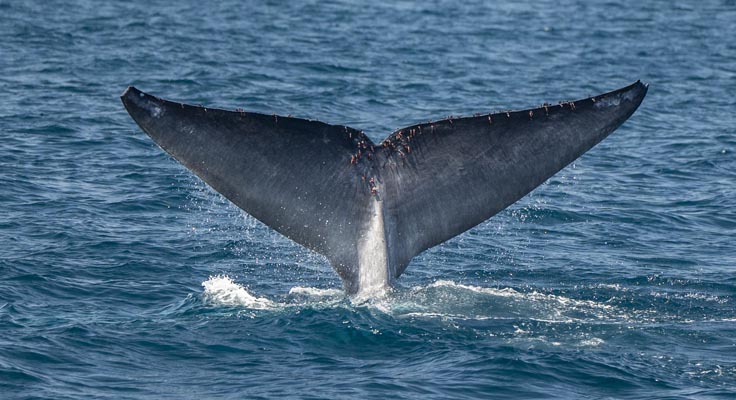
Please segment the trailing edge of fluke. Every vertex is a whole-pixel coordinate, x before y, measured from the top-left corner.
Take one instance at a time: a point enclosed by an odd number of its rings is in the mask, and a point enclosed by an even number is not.
[[[638,81],[629,86],[594,97],[530,109],[447,119],[414,125],[399,129],[376,145],[361,131],[350,127],[291,117],[202,107],[164,100],[129,87],[120,98],[133,119],[159,146],[244,211],[290,239],[326,257],[342,279],[346,292],[353,294],[389,285],[404,272],[412,257],[475,226],[512,204],[608,136],[634,113],[647,93],[647,86]]]

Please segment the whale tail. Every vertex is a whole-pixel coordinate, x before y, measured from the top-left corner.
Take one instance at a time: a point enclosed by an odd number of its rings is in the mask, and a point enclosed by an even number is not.
[[[518,200],[605,138],[633,114],[646,95],[647,86],[638,81],[622,89],[586,99],[518,111],[505,112],[419,124],[397,130],[379,144],[375,144],[359,130],[349,127],[284,116],[207,108],[163,100],[129,87],[121,98],[127,110],[140,127],[162,148],[213,188],[249,214],[295,242],[326,256],[341,278],[348,293],[357,293],[376,269],[383,269],[382,279],[389,281],[400,276],[414,256],[479,224]]]

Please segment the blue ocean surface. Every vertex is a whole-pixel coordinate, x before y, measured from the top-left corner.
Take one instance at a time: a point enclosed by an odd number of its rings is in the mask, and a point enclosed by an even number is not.
[[[0,399],[110,399],[557,398],[723,399],[736,398],[736,1],[680,1],[383,2],[335,1],[0,1]],[[129,84],[172,101],[310,118],[362,129],[377,143],[396,128],[447,116],[523,108],[587,97],[628,85],[639,78],[650,85],[649,94],[633,117],[607,139],[514,205],[479,226],[416,257],[392,291],[370,298],[348,298],[326,259],[291,242],[236,208],[159,149],[128,116],[118,98]]]

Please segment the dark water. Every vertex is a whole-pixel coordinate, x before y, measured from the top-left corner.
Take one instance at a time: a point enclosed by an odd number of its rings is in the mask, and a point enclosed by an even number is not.
[[[493,5],[482,2],[393,3],[369,6],[361,2],[138,2],[0,2],[0,398],[526,398],[731,398],[736,395],[736,104],[736,2],[720,0],[678,5],[667,1],[544,1]],[[129,84],[167,98],[213,106],[308,117],[361,128],[377,141],[395,128],[430,119],[580,98],[621,87],[638,78],[652,85],[642,107],[618,132],[520,202],[480,226],[416,258],[394,292],[376,299],[346,300],[327,261],[282,238],[230,205],[157,148],[125,114],[118,97]]]

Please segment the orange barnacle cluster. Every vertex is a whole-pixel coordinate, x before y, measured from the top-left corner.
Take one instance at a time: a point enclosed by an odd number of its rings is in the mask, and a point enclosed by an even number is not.
[[[373,154],[375,150],[374,146],[369,144],[364,133],[360,131],[354,141],[356,148],[356,152],[351,157],[350,164],[354,165],[358,163],[364,154],[368,160],[373,160]],[[347,132],[351,140],[352,138],[352,133],[345,127],[345,132]]]
[[[370,190],[372,195],[376,195],[378,194],[378,190],[377,190],[375,178],[371,177],[368,183],[369,183]]]
[[[374,196],[378,194],[378,191],[376,183],[376,179],[373,177],[368,178],[366,175],[361,175],[361,179],[362,183],[367,184],[370,192]]]
[[[406,130],[401,130],[383,143],[383,148],[388,152],[395,150],[400,157],[404,157],[411,152],[410,142],[418,135],[422,133],[421,126],[417,126],[414,128],[409,128]],[[433,132],[434,128],[433,125],[430,125]]]

